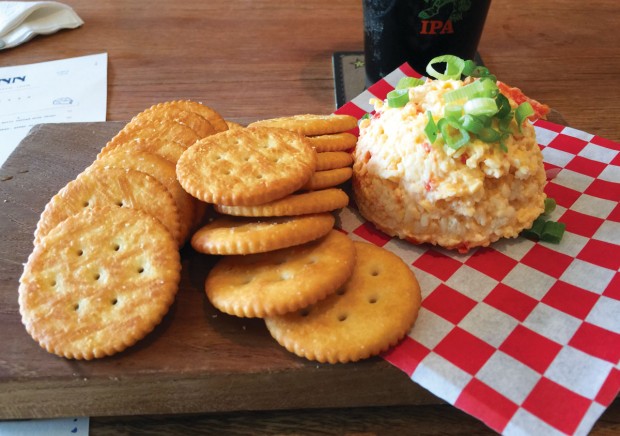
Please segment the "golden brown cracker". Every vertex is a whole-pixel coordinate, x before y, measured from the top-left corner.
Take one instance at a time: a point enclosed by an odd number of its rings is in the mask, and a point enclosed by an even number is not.
[[[346,152],[321,152],[317,154],[317,162],[316,171],[323,171],[347,167],[352,166],[353,158],[351,154]]]
[[[308,243],[266,253],[223,257],[210,272],[205,283],[205,291],[213,306],[226,313],[242,317],[262,317],[287,313],[317,302],[338,289],[350,276],[353,270],[356,252],[352,240],[339,231],[332,230],[326,236]]]
[[[102,148],[101,152],[97,155],[97,160],[109,153],[120,151],[144,151],[156,154],[164,158],[175,165],[180,157],[187,147],[176,142],[157,137],[155,138],[139,138],[129,139],[125,141],[121,140],[110,141]]]
[[[228,130],[228,125],[221,115],[214,109],[202,103],[189,100],[179,100],[174,102],[176,106],[195,113],[208,120],[215,129],[216,132],[220,132]]]
[[[351,116],[334,114],[330,115],[308,114],[299,115],[262,120],[251,123],[247,127],[275,127],[295,131],[301,134],[310,136],[337,133],[347,131],[357,127],[357,119]]]
[[[302,190],[318,190],[339,185],[350,179],[352,175],[352,169],[349,167],[340,168],[331,170],[320,171],[316,171],[308,182],[303,186]]]
[[[179,214],[180,232],[180,238],[185,242],[194,223],[194,219],[195,199],[186,192],[177,181],[176,176],[176,168],[174,164],[159,156],[153,153],[141,151],[118,151],[113,153],[109,153],[96,160],[92,166],[100,165],[105,167],[126,169],[140,171],[153,177],[164,185],[174,200]]]
[[[218,132],[209,121],[200,115],[185,108],[178,102],[173,101],[156,104],[138,114],[132,118],[131,123],[142,124],[149,124],[156,120],[166,119],[175,121],[181,124],[185,125],[191,129],[201,138],[202,138]]]
[[[177,142],[186,148],[195,143],[200,138],[191,128],[176,121],[164,119],[158,120],[153,119],[151,123],[129,123],[116,135],[111,139],[110,143],[121,142],[126,142],[132,139],[139,138],[147,140],[157,138],[167,141]]]
[[[226,123],[229,130],[245,128],[246,127],[236,122],[228,120],[226,120]]]
[[[311,149],[303,136],[283,129],[265,128],[234,129],[204,138],[184,152],[177,164],[177,178],[185,190],[198,199],[210,203],[233,205],[253,205],[266,203],[285,196],[295,191],[305,184],[313,174],[316,163],[316,153]]]
[[[309,136],[308,139],[311,145],[318,153],[325,152],[346,151],[352,149],[357,144],[357,137],[351,133],[343,132],[344,133],[339,133],[315,136]]]
[[[181,267],[176,243],[162,224],[147,213],[126,208],[109,207],[86,209],[70,217],[47,234],[29,257],[20,280],[19,293],[19,306],[23,324],[30,335],[47,351],[71,359],[91,359],[112,355],[132,345],[153,330],[167,312],[177,291]]]
[[[348,206],[349,196],[342,190],[337,188],[333,188],[290,195],[281,199],[261,205],[253,206],[235,206],[215,205],[215,210],[221,213],[229,215],[253,217],[280,216],[291,216],[327,212]]]
[[[223,216],[216,219],[198,230],[191,238],[191,245],[196,251],[208,254],[215,254],[228,255],[262,253],[305,243],[321,237],[328,233],[333,227],[335,220],[331,213],[324,213],[292,217],[283,217],[267,218],[259,220],[255,219],[227,217]]]
[[[383,352],[403,338],[412,327],[417,317],[421,301],[420,289],[417,280],[407,264],[394,254],[384,249],[368,243],[355,242],[356,252],[356,263],[352,276],[339,291],[309,307],[287,314],[265,318],[266,325],[272,336],[289,351],[307,359],[331,363],[357,361]]]
[[[95,168],[81,174],[74,180],[70,182],[48,202],[39,220],[35,233],[35,245],[57,225],[69,217],[78,213],[86,208],[101,207],[112,205],[142,210],[150,214],[160,220],[178,243],[182,244],[179,226],[179,217],[175,202],[171,195],[163,185],[154,178],[142,172],[115,168]]]

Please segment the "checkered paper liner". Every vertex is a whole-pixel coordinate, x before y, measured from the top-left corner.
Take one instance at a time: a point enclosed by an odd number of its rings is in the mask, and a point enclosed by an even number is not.
[[[480,248],[461,254],[428,245],[414,245],[383,234],[351,208],[341,210],[339,217],[340,227],[354,239],[370,242],[394,252],[408,263],[420,282],[423,298],[418,320],[403,342],[382,356],[408,374],[412,380],[444,400],[479,419],[495,431],[508,435],[587,434],[620,390],[620,144],[577,130],[539,119],[534,124],[548,174],[557,173],[544,190],[558,205],[551,218],[566,224],[566,232],[560,244],[537,243],[524,238],[501,240],[486,248]],[[408,64],[404,64],[335,112],[360,117],[374,109],[368,102],[371,97],[385,98],[402,76],[421,77]]]

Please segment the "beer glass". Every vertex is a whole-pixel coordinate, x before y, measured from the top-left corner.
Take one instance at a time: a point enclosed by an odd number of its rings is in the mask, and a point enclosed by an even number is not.
[[[409,63],[419,74],[425,74],[425,68],[429,61],[438,55],[451,54],[466,59],[474,59],[491,1],[487,0],[363,0],[364,28],[364,43],[366,78],[367,85],[372,84],[405,62]]]

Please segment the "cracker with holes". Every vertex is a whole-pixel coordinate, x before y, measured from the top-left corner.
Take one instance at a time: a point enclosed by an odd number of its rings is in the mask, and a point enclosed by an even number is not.
[[[308,140],[313,148],[318,152],[325,152],[346,151],[351,149],[357,144],[357,137],[351,133],[343,132],[341,133],[331,134],[308,137]]]
[[[285,196],[297,190],[309,180],[316,167],[316,155],[303,136],[283,129],[267,128],[255,128],[251,129],[234,129],[204,138],[184,152],[177,164],[177,178],[185,190],[195,197],[207,203],[231,205],[254,205],[266,203]]]
[[[87,209],[70,217],[47,234],[30,255],[20,279],[19,294],[19,310],[27,332],[48,352],[71,359],[91,359],[112,355],[125,349],[144,337],[158,325],[173,302],[179,284],[181,265],[176,242],[160,222],[144,212],[124,208],[108,207],[101,209]]]
[[[97,160],[109,153],[120,151],[142,151],[154,153],[164,158],[175,165],[180,157],[187,147],[176,142],[157,137],[153,138],[136,138],[130,138],[123,141],[110,141],[105,145],[97,156]]]
[[[310,136],[346,132],[357,127],[357,119],[353,116],[337,114],[326,115],[312,114],[304,114],[257,121],[248,125],[248,127],[277,127],[297,132],[301,134]]]
[[[352,175],[352,167],[345,167],[330,170],[318,171],[315,172],[310,179],[302,188],[305,190],[319,190],[340,185],[350,179]]]
[[[210,272],[205,283],[205,290],[208,298],[214,306],[223,312],[241,317],[260,317],[278,315],[293,311],[317,302],[337,290],[350,276],[353,270],[356,252],[352,240],[339,231],[333,230],[325,236],[309,243],[266,253],[223,257]]]
[[[322,213],[291,217],[272,217],[259,220],[247,218],[229,217],[224,216],[217,218],[195,232],[191,239],[191,245],[196,251],[208,254],[218,254],[225,255],[262,253],[302,244],[319,238],[327,234],[332,229],[335,222],[334,216],[329,213]]]
[[[292,194],[281,199],[261,205],[253,206],[235,206],[215,205],[215,210],[219,213],[236,216],[258,217],[281,216],[293,216],[326,212],[331,211],[348,206],[349,197],[343,190],[336,188],[327,189],[296,194]]]
[[[139,171],[147,174],[153,177],[164,185],[173,198],[175,202],[179,216],[180,230],[181,234],[179,238],[185,242],[194,223],[194,219],[195,199],[191,196],[181,187],[176,178],[176,174],[175,165],[163,158],[153,153],[141,151],[118,151],[113,153],[109,153],[96,160],[90,168],[98,167],[127,169]]]
[[[163,119],[172,120],[188,127],[192,130],[201,138],[202,138],[218,132],[207,119],[194,112],[187,110],[181,102],[172,101],[156,104],[134,116],[129,124],[149,124]]]
[[[172,141],[178,143],[187,148],[201,138],[189,127],[173,120],[164,120],[153,120],[149,123],[129,123],[108,142],[112,144],[119,142],[125,142],[131,139],[140,138],[147,140],[155,138],[159,138],[166,141]]]
[[[226,120],[214,109],[199,102],[188,100],[178,100],[171,103],[180,108],[197,114],[209,121],[214,128],[216,132],[220,132],[228,130],[228,126]]]
[[[313,305],[295,312],[276,316],[265,317],[266,326],[273,337],[289,351],[307,359],[332,363],[356,361],[381,353],[401,340],[412,327],[417,317],[421,301],[420,289],[417,280],[407,264],[394,254],[380,247],[368,243],[354,242],[357,254],[355,267],[351,277],[345,284],[342,289]]]
[[[35,245],[57,225],[69,217],[78,213],[86,208],[112,205],[142,210],[150,214],[160,220],[178,243],[182,244],[178,212],[173,198],[164,186],[154,178],[139,171],[114,168],[95,168],[81,174],[63,188],[49,201],[41,215],[35,231]]]

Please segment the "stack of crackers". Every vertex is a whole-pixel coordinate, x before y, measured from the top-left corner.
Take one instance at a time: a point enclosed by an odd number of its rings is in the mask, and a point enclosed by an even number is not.
[[[197,140],[227,129],[227,124],[217,112],[204,105],[189,101],[176,101],[156,105],[135,116],[120,132],[105,145],[94,163],[59,191],[46,205],[35,230],[34,247],[20,279],[19,302],[22,321],[30,335],[47,351],[68,358],[89,359],[112,355],[130,346],[152,331],[168,311],[177,292],[181,269],[179,250],[201,219],[205,206],[182,189],[176,178],[176,162],[185,150]]]
[[[181,270],[179,250],[188,240],[196,251],[221,257],[209,273],[205,285],[206,296],[217,309],[234,316],[264,318],[268,330],[279,343],[297,355],[322,362],[351,362],[377,354],[400,340],[416,321],[421,292],[411,270],[396,255],[367,243],[355,242],[334,227],[335,219],[332,212],[348,205],[349,197],[340,185],[352,177],[350,151],[357,138],[347,131],[357,126],[354,117],[335,115],[306,115],[258,121],[246,127],[224,120],[214,109],[192,101],[160,103],[138,114],[104,146],[94,163],[50,200],[42,214],[35,233],[34,249],[20,279],[19,300],[22,320],[31,336],[48,351],[68,358],[89,359],[118,353],[143,337],[159,323],[175,299]]]

